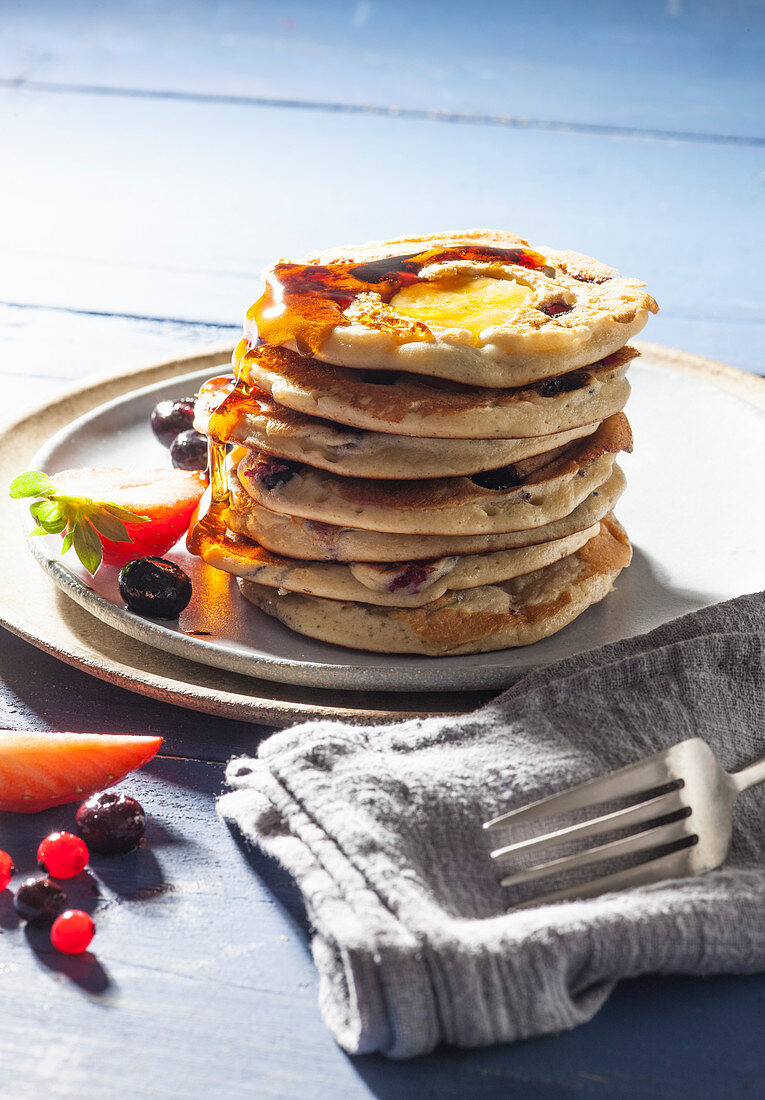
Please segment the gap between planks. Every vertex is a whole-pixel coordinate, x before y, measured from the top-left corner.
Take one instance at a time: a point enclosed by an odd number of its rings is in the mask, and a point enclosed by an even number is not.
[[[466,125],[486,125],[511,129],[525,129],[646,140],[674,141],[732,146],[765,147],[765,137],[669,130],[500,115],[476,112],[447,111],[436,109],[402,107],[328,101],[319,101],[225,93],[197,92],[170,89],[157,90],[105,85],[41,81],[22,78],[0,78],[0,88],[39,93],[84,95],[191,102],[375,116]]]

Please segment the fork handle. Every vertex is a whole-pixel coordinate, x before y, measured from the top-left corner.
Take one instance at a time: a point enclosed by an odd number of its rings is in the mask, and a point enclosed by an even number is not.
[[[752,786],[765,782],[765,757],[760,759],[731,774],[731,778],[738,792],[742,791]]]

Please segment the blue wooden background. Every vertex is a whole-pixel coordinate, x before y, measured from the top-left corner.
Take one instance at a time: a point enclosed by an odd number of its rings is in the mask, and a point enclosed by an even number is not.
[[[266,261],[338,242],[473,226],[504,227],[539,243],[580,249],[645,279],[663,307],[645,336],[765,374],[765,266],[762,261],[765,190],[765,6],[756,0],[566,0],[466,3],[426,0],[284,2],[4,0],[0,5],[0,370],[5,408],[47,400],[68,383],[234,336]],[[623,983],[595,1021],[569,1034],[482,1052],[445,1051],[405,1064],[342,1055],[320,1022],[304,917],[292,884],[277,867],[240,845],[213,812],[225,758],[250,749],[269,731],[165,707],[90,679],[2,632],[0,639],[0,726],[164,733],[164,755],[129,784],[152,814],[149,848],[123,860],[95,862],[96,877],[77,884],[78,901],[98,911],[93,956],[66,961],[16,925],[7,892],[0,895],[0,1095],[211,1097],[730,1097],[763,1095],[764,978],[644,979]],[[69,809],[26,820],[0,815],[0,839],[27,872],[39,837],[72,817]]]

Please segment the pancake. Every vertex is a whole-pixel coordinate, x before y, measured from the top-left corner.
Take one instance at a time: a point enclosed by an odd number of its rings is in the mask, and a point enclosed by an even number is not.
[[[460,535],[523,530],[547,524],[570,513],[611,475],[616,453],[631,449],[632,439],[628,421],[621,412],[605,420],[593,434],[556,451],[530,458],[503,469],[471,477],[395,482],[340,477],[308,466],[294,466],[250,450],[238,466],[239,481],[255,501],[274,511],[333,524],[358,527],[369,530],[407,533]]]
[[[552,523],[524,531],[467,536],[410,535],[367,531],[360,529],[336,526],[273,512],[255,503],[235,478],[231,478],[231,506],[225,516],[229,528],[268,548],[272,553],[305,560],[351,562],[405,562],[515,548],[556,540],[578,532],[598,522],[614,508],[626,486],[626,480],[620,468],[615,464],[611,477],[568,515]]]
[[[631,391],[626,376],[629,362],[639,354],[634,348],[624,347],[594,365],[533,385],[510,389],[483,388],[403,373],[350,370],[309,359],[287,349],[262,346],[248,350],[247,341],[241,341],[234,354],[234,371],[255,386],[270,393],[281,406],[356,428],[418,437],[487,439],[538,436],[564,431],[605,418],[623,409]]]
[[[231,442],[275,456],[331,471],[342,476],[409,480],[466,475],[498,468],[559,447],[595,431],[598,424],[589,423],[558,434],[520,439],[424,439],[349,428],[282,407],[268,394],[258,390],[247,396],[233,395],[216,417],[216,430],[221,442]],[[233,389],[233,379],[213,379],[202,387],[197,398],[194,425],[198,431],[208,434],[211,415]]]
[[[281,261],[265,273],[266,291],[248,312],[244,328],[250,343],[284,346],[326,362],[357,369],[391,369],[456,380],[473,386],[518,387],[589,365],[616,351],[644,327],[649,314],[659,308],[637,279],[618,278],[614,270],[589,257],[569,251],[530,247],[525,240],[503,232],[475,230],[454,234],[376,242],[314,254],[299,263]]]
[[[320,597],[386,606],[417,607],[436,600],[448,590],[461,590],[499,582],[540,569],[576,551],[598,532],[600,524],[596,524],[580,532],[554,541],[516,549],[406,563],[358,563],[342,564],[304,561],[274,555],[259,545],[230,532],[222,540],[201,545],[200,555],[208,564],[242,578],[275,588]]]
[[[246,580],[239,581],[243,595],[262,610],[299,633],[344,647],[384,653],[412,653],[436,656],[478,653],[531,644],[560,630],[611,590],[617,575],[631,560],[631,548],[623,529],[611,515],[602,522],[598,533],[575,553],[533,572],[502,583],[449,592],[420,608],[392,608],[283,592]]]

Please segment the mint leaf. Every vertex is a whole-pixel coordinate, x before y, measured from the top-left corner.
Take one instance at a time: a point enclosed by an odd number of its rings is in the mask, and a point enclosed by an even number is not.
[[[94,528],[88,522],[79,522],[74,527],[72,534],[72,543],[78,558],[91,575],[95,574],[102,560],[102,545]]]
[[[48,496],[56,492],[56,487],[47,475],[39,471],[26,471],[14,478],[9,489],[10,496],[15,499],[32,496],[36,497],[43,496]]]
[[[118,542],[129,542],[133,541],[127,530],[126,525],[120,520],[105,510],[99,513],[93,513],[88,517],[89,521],[96,530],[99,533],[108,539]]]

